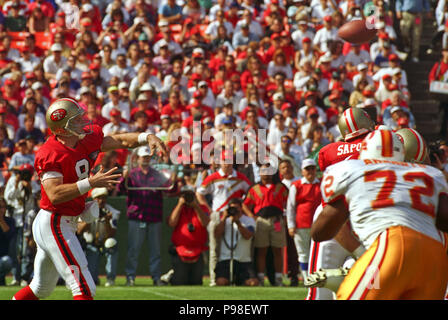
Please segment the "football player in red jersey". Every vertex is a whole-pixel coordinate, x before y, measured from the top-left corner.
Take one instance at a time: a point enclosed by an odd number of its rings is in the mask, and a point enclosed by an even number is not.
[[[374,130],[375,124],[370,118],[365,111],[359,108],[347,108],[340,117],[338,122],[338,126],[344,141],[340,141],[329,144],[321,149],[319,153],[318,162],[321,171],[324,172],[327,167],[343,160],[357,157],[361,148],[361,144],[366,135],[371,131]]]
[[[367,134],[375,129],[375,123],[371,119],[366,112],[359,108],[347,108],[340,117],[338,122],[338,126],[344,140],[332,143],[322,148],[319,153],[318,162],[321,171],[324,172],[326,168],[333,164],[337,163],[346,159],[355,159],[358,157],[362,142]],[[335,269],[341,267],[346,259],[351,256],[355,258],[359,257],[365,250],[359,241],[353,235],[350,227],[347,223],[333,239],[323,242],[311,242],[308,274],[312,274],[320,269]],[[319,288],[311,287],[308,292],[307,300],[330,300],[334,298],[333,292],[326,288]],[[323,207],[319,206],[314,215],[314,221],[318,217]],[[308,285],[307,280],[304,285]]]
[[[116,149],[133,148],[143,145],[149,145],[153,154],[157,148],[164,157],[168,157],[165,145],[155,135],[144,133],[124,133],[104,137],[100,126],[90,124],[83,116],[85,112],[74,99],[64,98],[56,101],[47,109],[46,122],[52,134],[36,154],[35,167],[41,181],[42,190],[41,209],[35,219],[32,230],[37,246],[37,251],[34,264],[34,277],[30,284],[16,293],[13,300],[35,300],[49,296],[56,286],[59,276],[63,278],[70,289],[75,300],[92,300],[95,294],[96,287],[87,267],[87,260],[75,233],[79,217],[88,223],[98,216],[98,211],[93,202],[86,204],[87,193],[90,189],[98,187],[110,187],[118,183],[118,179],[121,175],[116,173],[117,167],[108,171],[100,170],[94,175],[90,176],[90,171],[99,153]]]

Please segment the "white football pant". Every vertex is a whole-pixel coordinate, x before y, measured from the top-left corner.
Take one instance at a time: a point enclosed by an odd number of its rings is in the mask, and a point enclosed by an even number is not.
[[[315,242],[311,239],[308,274],[310,274],[320,269],[335,269],[343,266],[347,258],[351,257],[351,254],[335,240],[331,239],[331,240],[320,242]],[[309,288],[306,300],[335,300],[336,293],[326,288]],[[316,210],[313,219],[316,220],[318,216],[322,211],[322,204]]]
[[[50,295],[54,289],[60,276],[65,280],[66,285],[72,292],[73,296],[77,296],[81,295],[94,297],[96,288],[95,284],[87,267],[87,260],[78,239],[75,234],[77,226],[78,217],[63,216],[57,215],[45,210],[40,210],[33,223],[33,234],[37,247],[37,251],[34,263],[34,276],[29,286],[35,295],[39,298],[44,298]]]

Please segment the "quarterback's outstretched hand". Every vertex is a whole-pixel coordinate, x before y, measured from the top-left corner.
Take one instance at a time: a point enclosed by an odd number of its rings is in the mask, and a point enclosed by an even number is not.
[[[100,187],[104,187],[108,188],[113,187],[121,181],[117,180],[123,175],[119,174],[114,174],[114,173],[118,168],[119,167],[115,167],[105,172],[103,166],[101,166],[99,171],[96,174],[89,178],[89,181],[92,188]]]
[[[154,155],[157,150],[159,150],[162,154],[161,153],[161,157],[163,160],[167,160],[168,158],[168,151],[166,146],[164,142],[155,135],[152,134],[148,136],[148,146],[150,147],[151,153],[151,157]]]

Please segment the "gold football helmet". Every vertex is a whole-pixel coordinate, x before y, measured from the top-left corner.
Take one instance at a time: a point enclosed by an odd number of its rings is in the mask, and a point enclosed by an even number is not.
[[[338,121],[338,126],[342,136],[346,142],[356,137],[374,130],[375,124],[374,122],[365,111],[359,108],[350,107],[343,112]]]
[[[46,119],[47,125],[53,134],[63,136],[69,136],[73,135],[78,137],[81,139],[85,137],[85,135],[92,132],[92,127],[85,129],[85,127],[90,126],[92,122],[82,117],[85,112],[74,99],[66,98],[62,98],[54,102],[48,109],[46,113]]]
[[[405,149],[405,161],[408,162],[423,163],[428,155],[428,150],[424,138],[415,130],[411,128],[404,128],[397,131],[396,132],[402,139]]]

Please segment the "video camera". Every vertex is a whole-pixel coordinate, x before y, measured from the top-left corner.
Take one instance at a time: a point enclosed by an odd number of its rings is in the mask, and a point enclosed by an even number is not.
[[[195,193],[193,191],[189,190],[186,190],[181,192],[180,197],[184,198],[186,202],[186,204],[191,204],[195,199]]]
[[[32,173],[29,170],[25,169],[23,170],[13,170],[14,173],[19,176],[20,181],[25,181],[30,182],[32,177]]]
[[[437,157],[442,161],[444,154],[444,150],[441,149],[442,142],[439,140],[437,140],[437,141],[429,143],[428,146],[429,152],[429,156],[431,163],[431,164],[435,164],[437,161],[436,157]]]
[[[239,211],[237,208],[233,207],[229,207],[227,210],[228,217],[229,216],[234,216],[238,215]]]
[[[227,209],[227,214],[230,218],[230,216],[236,217],[240,212],[241,211],[237,208],[242,206],[242,200],[239,198],[234,198],[230,199]]]

